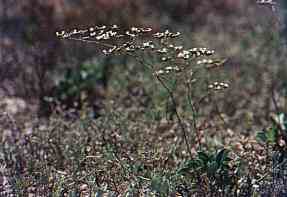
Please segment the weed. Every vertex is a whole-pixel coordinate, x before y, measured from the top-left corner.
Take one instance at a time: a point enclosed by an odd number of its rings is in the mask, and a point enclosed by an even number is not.
[[[62,31],[55,34],[60,38],[74,40],[90,43],[98,44],[99,46],[105,48],[101,51],[106,55],[125,55],[134,57],[140,64],[152,72],[154,79],[156,79],[166,91],[171,102],[171,110],[176,118],[181,131],[183,139],[190,157],[192,157],[190,142],[184,121],[179,113],[175,96],[176,86],[183,85],[186,87],[187,97],[193,113],[193,129],[197,136],[197,142],[200,147],[199,134],[196,127],[197,109],[191,93],[195,84],[199,77],[197,73],[204,69],[205,73],[203,74],[209,76],[209,71],[221,66],[225,63],[226,60],[205,58],[214,54],[214,50],[210,50],[206,48],[196,48],[186,49],[180,45],[176,45],[175,40],[180,36],[180,32],[173,33],[168,30],[161,32],[152,32],[152,28],[143,28],[133,27],[128,30],[123,30],[116,25],[110,26],[96,26],[79,30],[75,29],[69,32]],[[205,84],[205,88],[210,95],[212,90],[218,91],[229,87],[229,84],[225,82],[209,82],[209,77],[205,77],[204,80]],[[145,58],[147,56],[150,58]]]

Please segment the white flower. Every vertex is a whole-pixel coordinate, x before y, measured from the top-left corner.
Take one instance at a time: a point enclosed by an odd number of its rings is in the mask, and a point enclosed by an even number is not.
[[[162,53],[167,53],[168,52],[167,48],[164,47],[164,48],[157,50],[157,52]]]

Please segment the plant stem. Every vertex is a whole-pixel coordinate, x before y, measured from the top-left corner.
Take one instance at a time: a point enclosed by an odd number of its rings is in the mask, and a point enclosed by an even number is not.
[[[176,101],[174,97],[173,93],[169,88],[163,81],[159,76],[159,75],[155,73],[156,74],[154,74],[156,78],[166,90],[168,93],[172,101],[174,108],[177,119],[178,122],[181,129],[184,140],[186,144],[187,150],[189,154],[189,155],[192,159],[192,155],[190,145],[188,140],[188,136],[183,122],[178,112],[177,107]]]
[[[192,101],[191,91],[191,87],[189,83],[187,83],[187,90],[188,88],[187,96],[189,104],[191,107],[192,113],[192,117],[193,129],[194,129],[199,147],[201,150],[201,143],[200,134],[197,127],[196,120],[198,112],[198,111],[195,106],[193,102]]]
[[[174,97],[173,93],[170,89],[164,82],[156,72],[153,72],[155,77],[166,90],[168,93],[170,98],[171,98],[173,106],[174,106],[174,111],[176,115],[178,123],[182,132],[183,138],[185,142],[188,153],[190,157],[191,158],[192,158],[192,154],[191,150],[190,146],[191,147],[188,140],[188,136],[186,130],[184,126],[184,124],[178,112],[177,107],[176,101]],[[141,58],[137,56],[132,56],[144,66],[149,68],[153,70],[153,66],[148,64],[149,65],[145,64],[145,61]]]

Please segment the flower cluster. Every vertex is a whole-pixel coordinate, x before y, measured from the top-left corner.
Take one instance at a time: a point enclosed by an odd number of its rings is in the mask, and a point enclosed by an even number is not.
[[[133,52],[137,50],[155,49],[155,45],[152,40],[147,40],[143,39],[148,33],[152,32],[152,28],[132,27],[128,30],[124,31],[116,25],[110,26],[93,26],[86,29],[75,29],[71,31],[62,31],[56,32],[56,36],[61,39],[68,39],[84,41],[89,42],[95,42],[107,48],[103,50],[104,54],[108,55],[117,52]],[[162,40],[170,38],[174,38],[180,35],[180,32],[173,33],[168,30],[164,31],[166,32],[161,32],[150,34],[149,38],[159,39]],[[114,40],[117,44],[115,45],[111,44]],[[135,39],[140,37],[142,39]]]
[[[165,38],[174,38],[180,36],[180,32],[176,32],[176,33],[169,32],[169,30],[164,31],[166,32],[158,32],[154,34],[153,35],[154,38],[162,39]]]
[[[192,48],[186,49],[182,46],[176,44],[174,39],[180,36],[180,32],[173,33],[168,30],[161,32],[154,32],[152,28],[146,27],[145,28],[139,27],[132,27],[126,30],[116,25],[106,26],[94,26],[84,29],[79,30],[75,29],[69,32],[64,31],[56,32],[57,37],[64,39],[81,40],[79,41],[93,42],[103,47],[102,51],[104,55],[115,55],[119,54],[130,55],[141,58],[145,57],[138,52],[145,52],[149,53],[149,56],[159,61],[157,66],[152,65],[148,68],[151,68],[154,75],[158,77],[165,75],[174,73],[179,77],[184,78],[188,81],[196,81],[195,76],[190,76],[186,73],[196,73],[197,68],[201,69],[205,68],[209,69],[221,66],[225,63],[226,60],[217,60],[209,58],[209,56],[212,56],[216,51],[206,48]],[[207,87],[210,89],[219,90],[227,88],[229,84],[223,83],[215,82]],[[203,66],[196,67],[198,65],[205,65]],[[208,57],[208,59],[203,58]]]
[[[209,90],[210,89],[215,90],[221,90],[225,89],[229,87],[229,84],[224,82],[214,82],[208,85]]]
[[[168,66],[160,70],[155,71],[154,74],[159,75],[157,76],[164,74],[168,74],[172,72],[179,72],[183,70],[179,67],[177,66]]]
[[[130,37],[134,38],[135,37],[151,31],[153,30],[150,28],[139,28],[133,27],[129,30],[122,32],[120,28],[116,25],[111,25],[113,26],[93,26],[86,29],[75,29],[71,31],[62,31],[56,32],[56,36],[63,39],[70,39],[77,38],[85,40],[89,39],[94,38],[97,40],[108,40],[114,38]]]

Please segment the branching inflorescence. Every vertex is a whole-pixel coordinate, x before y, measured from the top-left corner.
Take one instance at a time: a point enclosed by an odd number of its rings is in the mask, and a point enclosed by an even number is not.
[[[200,136],[196,124],[196,117],[197,109],[191,95],[193,84],[197,82],[196,73],[203,69],[208,72],[210,70],[222,66],[226,60],[208,58],[216,52],[207,48],[194,48],[186,49],[182,46],[176,44],[176,39],[182,34],[178,32],[173,33],[168,30],[161,32],[154,32],[152,28],[133,27],[127,30],[122,29],[116,25],[112,25],[110,26],[93,26],[86,29],[75,29],[71,31],[64,31],[56,32],[56,36],[61,39],[67,39],[97,44],[101,48],[104,55],[125,55],[133,57],[140,63],[147,68],[152,71],[154,78],[167,90],[170,99],[175,110],[175,114],[190,156],[191,156],[191,149],[186,129],[183,121],[178,111],[173,87],[170,86],[168,82],[172,80],[177,83],[182,82],[186,86],[189,103],[191,105],[193,112],[193,130],[196,132],[198,145],[200,145]],[[206,88],[208,92],[223,90],[230,85],[226,82],[211,82],[207,79]],[[150,58],[144,58],[146,54]]]

